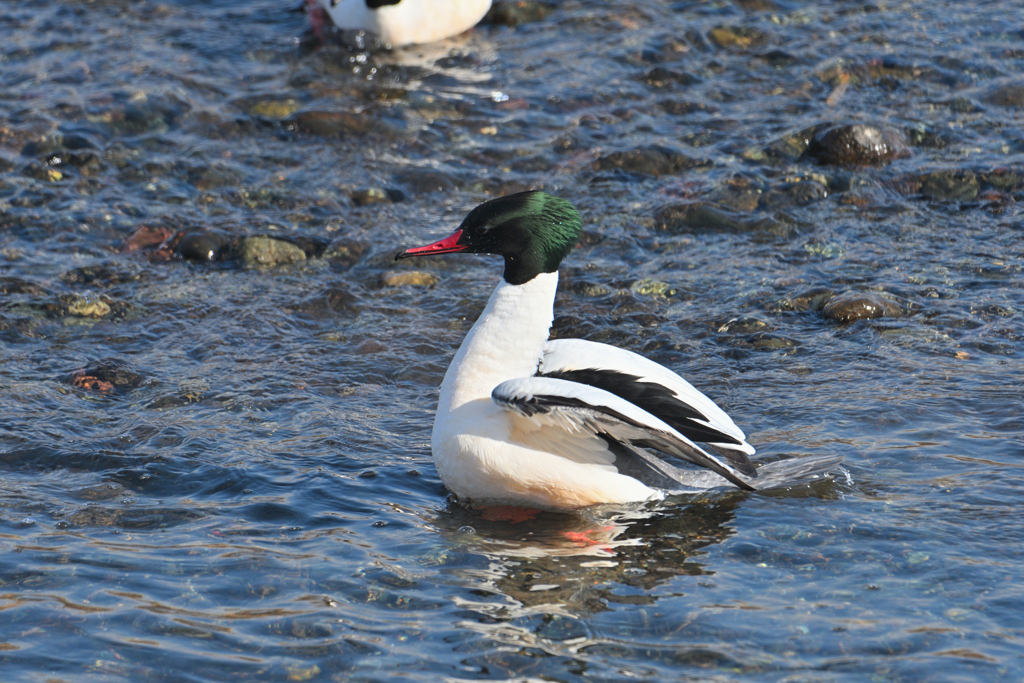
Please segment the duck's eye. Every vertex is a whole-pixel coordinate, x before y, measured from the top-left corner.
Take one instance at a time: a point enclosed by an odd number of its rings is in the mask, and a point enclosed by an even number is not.
[[[485,224],[483,225],[479,225],[474,228],[474,233],[479,236],[485,234],[491,230],[491,226]]]

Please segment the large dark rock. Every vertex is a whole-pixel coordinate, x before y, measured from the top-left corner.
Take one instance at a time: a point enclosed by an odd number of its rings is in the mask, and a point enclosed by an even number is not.
[[[859,320],[886,317],[905,317],[910,311],[910,307],[897,301],[890,295],[878,292],[862,292],[851,291],[842,294],[830,300],[821,311],[826,318],[842,323],[849,323]]]
[[[599,158],[594,164],[594,168],[601,171],[618,170],[646,175],[658,176],[676,173],[696,166],[699,162],[688,156],[670,148],[659,146],[649,146],[627,151],[614,152]]]
[[[828,165],[851,166],[886,165],[896,158],[908,155],[906,144],[902,135],[893,131],[866,124],[839,124],[819,131],[811,138],[806,154],[820,163]]]
[[[229,238],[223,233],[213,230],[189,230],[174,237],[174,254],[183,259],[196,262],[211,262],[220,259],[222,251],[229,242]]]

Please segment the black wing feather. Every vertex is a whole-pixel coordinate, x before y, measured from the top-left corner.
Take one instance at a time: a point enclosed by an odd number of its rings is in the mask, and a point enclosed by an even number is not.
[[[637,421],[609,407],[591,404],[575,397],[535,393],[528,397],[509,395],[500,391],[504,385],[499,385],[492,393],[492,399],[501,404],[507,405],[526,416],[551,413],[559,409],[571,409],[588,412],[612,418],[622,423],[647,431],[653,440],[655,435],[650,426]],[[668,433],[661,433],[663,438],[693,463],[710,470],[718,474],[743,490],[752,491],[756,490],[751,484],[738,477],[734,473],[692,444],[686,444]],[[648,469],[660,469],[665,473],[664,468],[651,468],[648,461]],[[663,450],[655,444],[651,445],[658,450]],[[752,466],[753,476],[756,476],[756,470]],[[670,466],[669,471],[676,469]],[[615,440],[611,435],[606,435]]]
[[[595,387],[616,395],[654,415],[694,442],[743,445],[741,441],[730,435],[722,432],[706,423],[711,421],[692,405],[683,401],[670,389],[658,383],[643,381],[639,376],[616,370],[589,368],[573,370],[563,370],[538,374],[537,376],[571,381]],[[745,453],[724,449],[718,452],[745,475],[756,476],[756,468]]]

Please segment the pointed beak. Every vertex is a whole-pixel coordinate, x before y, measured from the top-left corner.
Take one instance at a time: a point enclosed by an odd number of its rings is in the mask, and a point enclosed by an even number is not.
[[[398,253],[395,257],[395,261],[415,256],[435,255],[460,252],[467,249],[467,245],[459,245],[457,243],[463,231],[459,229],[447,237],[434,243],[419,247],[411,248]]]

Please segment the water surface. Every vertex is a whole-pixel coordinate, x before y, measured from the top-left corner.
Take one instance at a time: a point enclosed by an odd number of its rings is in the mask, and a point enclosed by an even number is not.
[[[299,45],[306,19],[280,2],[2,2],[0,7],[0,663],[5,681],[636,681],[1008,681],[1024,674],[1022,409],[1024,316],[1024,16],[1017,2],[961,3],[564,1],[543,18],[514,27],[488,25],[438,45],[371,55],[335,44],[310,52]],[[731,412],[764,461],[825,453],[840,454],[851,477],[764,495],[714,494],[634,510],[595,510],[514,523],[450,504],[430,459],[429,438],[438,386],[449,361],[500,275],[494,258],[464,257],[393,264],[396,250],[444,236],[481,200],[536,186],[579,205],[586,237],[564,265],[554,333],[619,344],[677,370]],[[819,162],[804,150],[822,125],[861,123],[892,137],[897,153],[874,164]],[[241,240],[262,235],[276,241],[278,265],[255,262]]]

